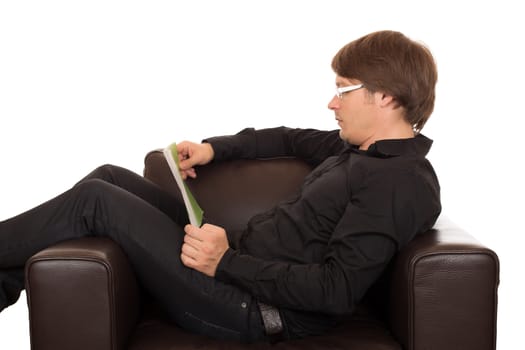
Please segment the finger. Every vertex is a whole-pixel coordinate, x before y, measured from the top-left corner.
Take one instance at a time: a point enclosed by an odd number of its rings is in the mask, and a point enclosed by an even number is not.
[[[187,234],[187,235],[184,236],[184,243],[189,245],[197,251],[201,250],[200,249],[201,241],[197,240],[199,239],[194,238]]]
[[[199,233],[203,232],[206,233],[206,238],[216,238],[220,239],[221,237],[226,236],[226,231],[222,227],[211,224],[206,223],[201,227],[201,231]]]
[[[192,168],[187,170],[181,170],[180,172],[181,176],[185,181],[188,177],[195,178],[196,178],[196,171]]]
[[[185,175],[190,177],[192,178],[196,178],[196,172],[194,168],[189,168],[191,169],[184,170]]]
[[[194,238],[197,240],[202,241],[202,236],[201,232],[203,232],[201,229],[193,225],[189,224],[187,224],[184,229],[185,233],[193,238]]]
[[[184,243],[181,248],[181,252],[189,258],[196,260],[198,255],[198,250],[190,244],[186,243]]]
[[[184,171],[185,171],[193,167],[193,162],[191,158],[185,158],[187,157],[180,159],[179,157],[179,168]]]
[[[188,168],[189,176],[190,176],[194,178],[197,176],[195,168],[190,168],[189,170]]]
[[[187,150],[181,150],[179,151],[178,149],[178,154],[179,162],[180,162],[188,158],[188,155]]]
[[[183,253],[181,253],[180,258],[182,262],[186,267],[193,268],[196,266],[196,260]]]
[[[190,142],[186,141],[183,141],[176,144],[178,154],[186,154],[186,156],[189,152],[190,146]]]
[[[224,231],[224,229],[223,227],[208,223],[206,223],[202,225],[201,228],[202,229],[209,232],[219,232]]]

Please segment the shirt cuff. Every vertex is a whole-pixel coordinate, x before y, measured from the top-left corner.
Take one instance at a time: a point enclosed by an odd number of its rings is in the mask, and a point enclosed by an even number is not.
[[[228,248],[218,265],[215,276],[216,279],[226,283],[234,284],[245,288],[249,288],[253,285],[259,266],[258,262],[253,257],[245,255],[241,255],[240,251]]]

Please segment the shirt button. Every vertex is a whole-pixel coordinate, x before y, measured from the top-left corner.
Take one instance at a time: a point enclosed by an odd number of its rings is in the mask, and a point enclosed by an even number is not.
[[[246,302],[242,302],[241,305],[241,306],[244,310],[247,306],[247,303]]]

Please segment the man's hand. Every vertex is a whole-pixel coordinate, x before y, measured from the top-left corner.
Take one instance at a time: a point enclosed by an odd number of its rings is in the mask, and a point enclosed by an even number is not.
[[[214,277],[219,263],[229,246],[225,230],[221,227],[209,224],[204,224],[201,228],[191,225],[186,225],[184,229],[186,233],[184,237],[184,242],[181,251],[181,259],[183,264],[188,267],[192,268],[209,276]]]
[[[179,157],[179,166],[181,170],[181,175],[184,180],[188,177],[194,178],[197,176],[194,167],[196,165],[203,165],[208,163],[212,160],[214,156],[214,152],[212,147],[209,143],[205,143],[199,144],[187,141],[182,142],[177,144],[177,150]]]

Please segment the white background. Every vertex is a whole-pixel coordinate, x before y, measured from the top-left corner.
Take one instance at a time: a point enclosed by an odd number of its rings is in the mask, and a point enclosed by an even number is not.
[[[100,163],[115,163],[141,173],[145,152],[184,139],[198,141],[207,136],[235,133],[245,126],[260,128],[280,125],[332,129],[338,127],[326,105],[333,95],[334,75],[330,68],[331,58],[342,45],[374,30],[395,29],[428,45],[436,58],[439,74],[435,112],[422,133],[436,141],[429,155],[441,180],[444,213],[499,254],[501,265],[498,324],[498,349],[513,349],[524,324],[513,320],[513,315],[524,315],[523,251],[518,241],[523,235],[523,189],[522,149],[524,58],[522,37],[525,27],[516,1],[456,1],[447,6],[441,2],[365,1],[98,1],[0,1],[0,220],[7,219],[64,191]],[[27,309],[24,295],[20,301],[0,314],[0,349],[29,349]]]

